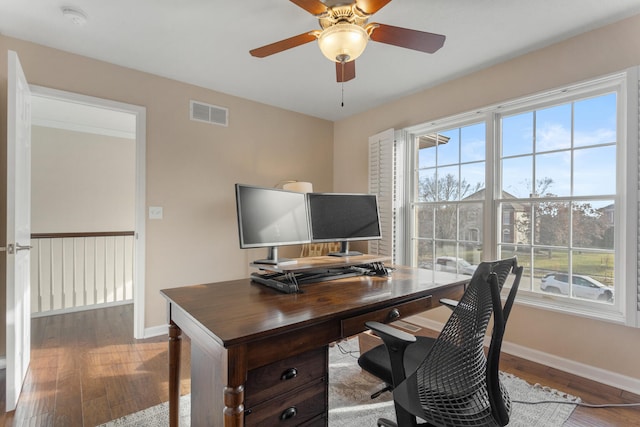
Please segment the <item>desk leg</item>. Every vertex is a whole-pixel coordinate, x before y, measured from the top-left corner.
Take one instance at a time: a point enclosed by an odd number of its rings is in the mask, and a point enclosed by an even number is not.
[[[224,427],[244,427],[244,386],[247,376],[247,354],[245,346],[237,346],[227,349],[227,384],[224,390]]]
[[[180,370],[181,348],[181,329],[171,321],[169,328],[169,407],[169,423],[170,427],[179,427],[179,409],[180,387]]]

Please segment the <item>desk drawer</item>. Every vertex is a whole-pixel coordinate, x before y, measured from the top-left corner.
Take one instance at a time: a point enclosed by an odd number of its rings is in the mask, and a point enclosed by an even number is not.
[[[366,330],[365,322],[370,321],[375,321],[383,323],[387,323],[422,312],[432,307],[432,296],[426,296],[419,299],[413,300],[408,302],[390,306],[371,312],[345,319],[341,321],[342,335],[345,338],[358,334]]]
[[[272,399],[254,407],[249,407],[245,412],[245,427],[258,426],[297,426],[310,421],[315,418],[323,419],[322,416],[326,411],[327,394],[327,383],[319,380],[306,387]],[[309,425],[315,425],[314,421]]]
[[[327,347],[323,347],[298,355],[249,371],[245,387],[245,407],[259,404],[266,400],[283,395],[296,388],[318,379],[325,380],[327,373]]]

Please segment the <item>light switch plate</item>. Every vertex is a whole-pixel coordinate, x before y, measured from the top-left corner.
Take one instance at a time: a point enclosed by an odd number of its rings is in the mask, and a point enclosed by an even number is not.
[[[149,209],[149,219],[162,219],[163,217],[163,209],[162,207],[154,206],[150,206]]]

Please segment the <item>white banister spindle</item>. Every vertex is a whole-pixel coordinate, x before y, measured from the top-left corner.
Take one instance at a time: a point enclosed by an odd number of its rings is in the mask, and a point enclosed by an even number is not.
[[[74,237],[72,240],[71,238],[72,246],[72,251],[73,255],[72,266],[73,270],[72,275],[72,307],[76,307],[77,306],[76,299],[77,299],[76,292],[76,261],[77,257],[76,252],[76,240]]]
[[[118,257],[117,253],[118,245],[116,244],[118,239],[116,236],[113,236],[113,300],[116,301],[118,300],[118,278],[117,267],[116,269],[117,264],[116,260]]]
[[[127,262],[126,264],[127,258],[127,241],[126,236],[122,236],[122,275],[123,299],[127,300],[127,291],[126,268]]]
[[[88,293],[87,286],[88,279],[87,270],[87,256],[86,245],[87,240],[85,237],[83,240],[83,306],[87,306],[87,291]]]
[[[61,255],[62,259],[61,264],[61,299],[62,297],[61,307],[64,308],[66,307],[66,285],[65,264],[66,260],[65,255],[65,249],[64,240],[60,239],[61,247]]]
[[[108,302],[107,281],[107,269],[108,271],[107,264],[107,239],[105,236],[103,239],[104,243],[103,260],[103,291],[104,303]]]
[[[42,295],[43,291],[42,286],[42,248],[41,241],[37,240],[37,249],[38,247],[37,254],[38,258],[37,261],[37,275],[38,297],[37,301],[38,307],[38,312],[42,312]]]
[[[50,245],[50,310],[52,310],[54,306],[54,271],[54,255],[53,257],[54,250],[53,243],[53,239],[49,239]]]
[[[94,291],[93,296],[94,304],[98,304],[98,286],[97,259],[98,255],[97,250],[97,242],[98,238],[96,236],[94,239],[94,256],[93,260],[94,282]]]

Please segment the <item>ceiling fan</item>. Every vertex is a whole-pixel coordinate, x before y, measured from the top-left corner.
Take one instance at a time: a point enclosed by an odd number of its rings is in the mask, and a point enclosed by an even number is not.
[[[326,0],[326,4],[318,0],[289,0],[293,3],[304,9],[318,18],[321,30],[314,30],[251,50],[249,54],[261,58],[317,40],[322,53],[329,59],[336,63],[336,74],[338,82],[345,82],[355,78],[355,59],[361,55],[364,50],[369,39],[383,43],[428,53],[434,53],[444,45],[445,35],[436,34],[377,23],[368,23],[369,18],[392,0],[355,0],[351,3],[346,3],[340,0]]]

